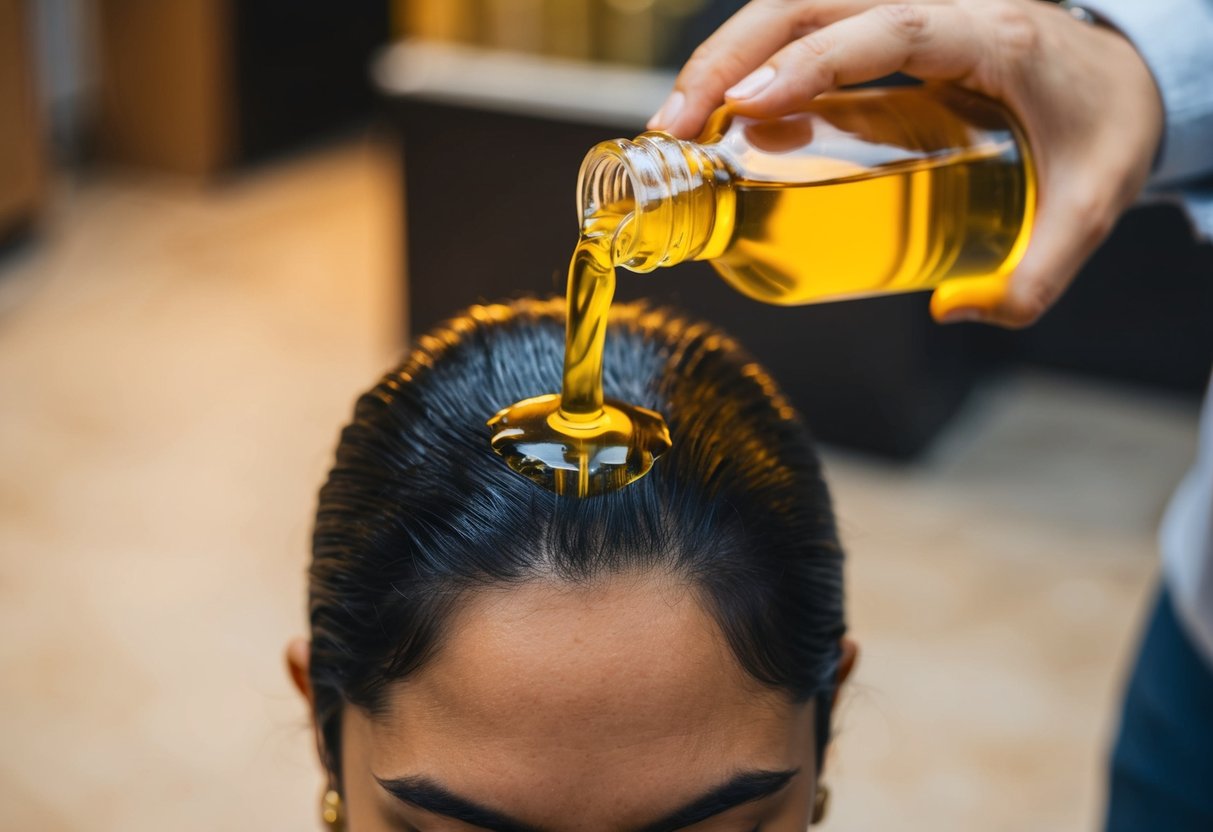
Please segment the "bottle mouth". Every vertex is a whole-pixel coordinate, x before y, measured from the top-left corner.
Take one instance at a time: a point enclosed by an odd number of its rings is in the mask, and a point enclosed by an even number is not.
[[[578,212],[583,234],[597,226],[601,233],[614,233],[614,262],[639,273],[693,258],[705,244],[712,230],[713,166],[707,156],[692,145],[659,132],[647,132],[632,141],[619,139],[603,142],[593,148],[583,161],[578,180]]]
[[[633,168],[627,157],[628,150],[623,140],[604,142],[592,149],[585,159],[579,173],[578,194],[578,209],[581,235],[611,235],[611,254],[613,263],[631,268],[637,263],[634,252],[636,219],[640,209],[637,196],[640,188]]]
[[[617,142],[603,142],[590,151],[584,161],[579,174],[578,191],[578,214],[583,223],[593,217],[608,213],[622,216],[634,211],[636,207],[636,184],[624,158],[622,149]]]

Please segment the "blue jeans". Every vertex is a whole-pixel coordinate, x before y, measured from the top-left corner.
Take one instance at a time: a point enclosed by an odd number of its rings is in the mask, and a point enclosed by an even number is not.
[[[1109,802],[1105,829],[1109,832],[1213,832],[1213,669],[1193,647],[1177,619],[1166,587],[1162,588],[1141,644],[1139,656],[1125,695],[1121,722],[1111,761]]]

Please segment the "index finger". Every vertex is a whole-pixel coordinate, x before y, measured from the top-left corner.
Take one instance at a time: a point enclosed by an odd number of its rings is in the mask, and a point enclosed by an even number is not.
[[[771,117],[795,111],[818,95],[834,87],[871,81],[901,71],[925,80],[957,80],[973,72],[989,48],[975,27],[970,13],[960,6],[898,3],[881,4],[820,29],[785,46],[768,61],[762,70],[726,93],[734,111],[757,117]]]
[[[682,138],[691,138],[699,133],[711,112],[723,103],[725,91],[766,61],[787,44],[827,24],[879,4],[878,0],[753,0],[734,15],[696,49],[677,77],[674,90],[661,109],[649,122],[649,129],[660,129]]]

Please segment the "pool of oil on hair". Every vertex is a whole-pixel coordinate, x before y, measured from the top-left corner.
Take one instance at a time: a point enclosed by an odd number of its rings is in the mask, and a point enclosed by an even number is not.
[[[614,294],[616,255],[614,244],[615,232],[623,216],[608,214],[586,218],[569,268],[565,354],[561,393],[528,398],[498,412],[489,422],[492,447],[514,471],[561,496],[588,497],[620,489],[648,474],[657,458],[671,447],[671,437],[662,415],[642,407],[604,398],[602,383],[603,356],[609,313]]]

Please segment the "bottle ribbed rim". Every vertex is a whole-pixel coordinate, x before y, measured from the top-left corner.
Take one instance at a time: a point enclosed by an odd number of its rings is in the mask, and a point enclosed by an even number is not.
[[[629,170],[619,140],[600,143],[586,156],[579,173],[578,186],[578,219],[583,219],[589,215],[595,206],[631,202],[634,206],[636,199],[636,185],[632,174]]]
[[[631,217],[626,250],[618,253],[620,263],[631,270],[644,272],[691,258],[701,249],[711,232],[711,221],[702,223],[703,210],[695,211],[700,199],[713,199],[711,165],[701,148],[662,133],[650,132],[631,140],[618,139],[600,143],[587,154],[579,175],[578,192],[579,220],[583,223],[596,210],[607,205],[626,205]]]

